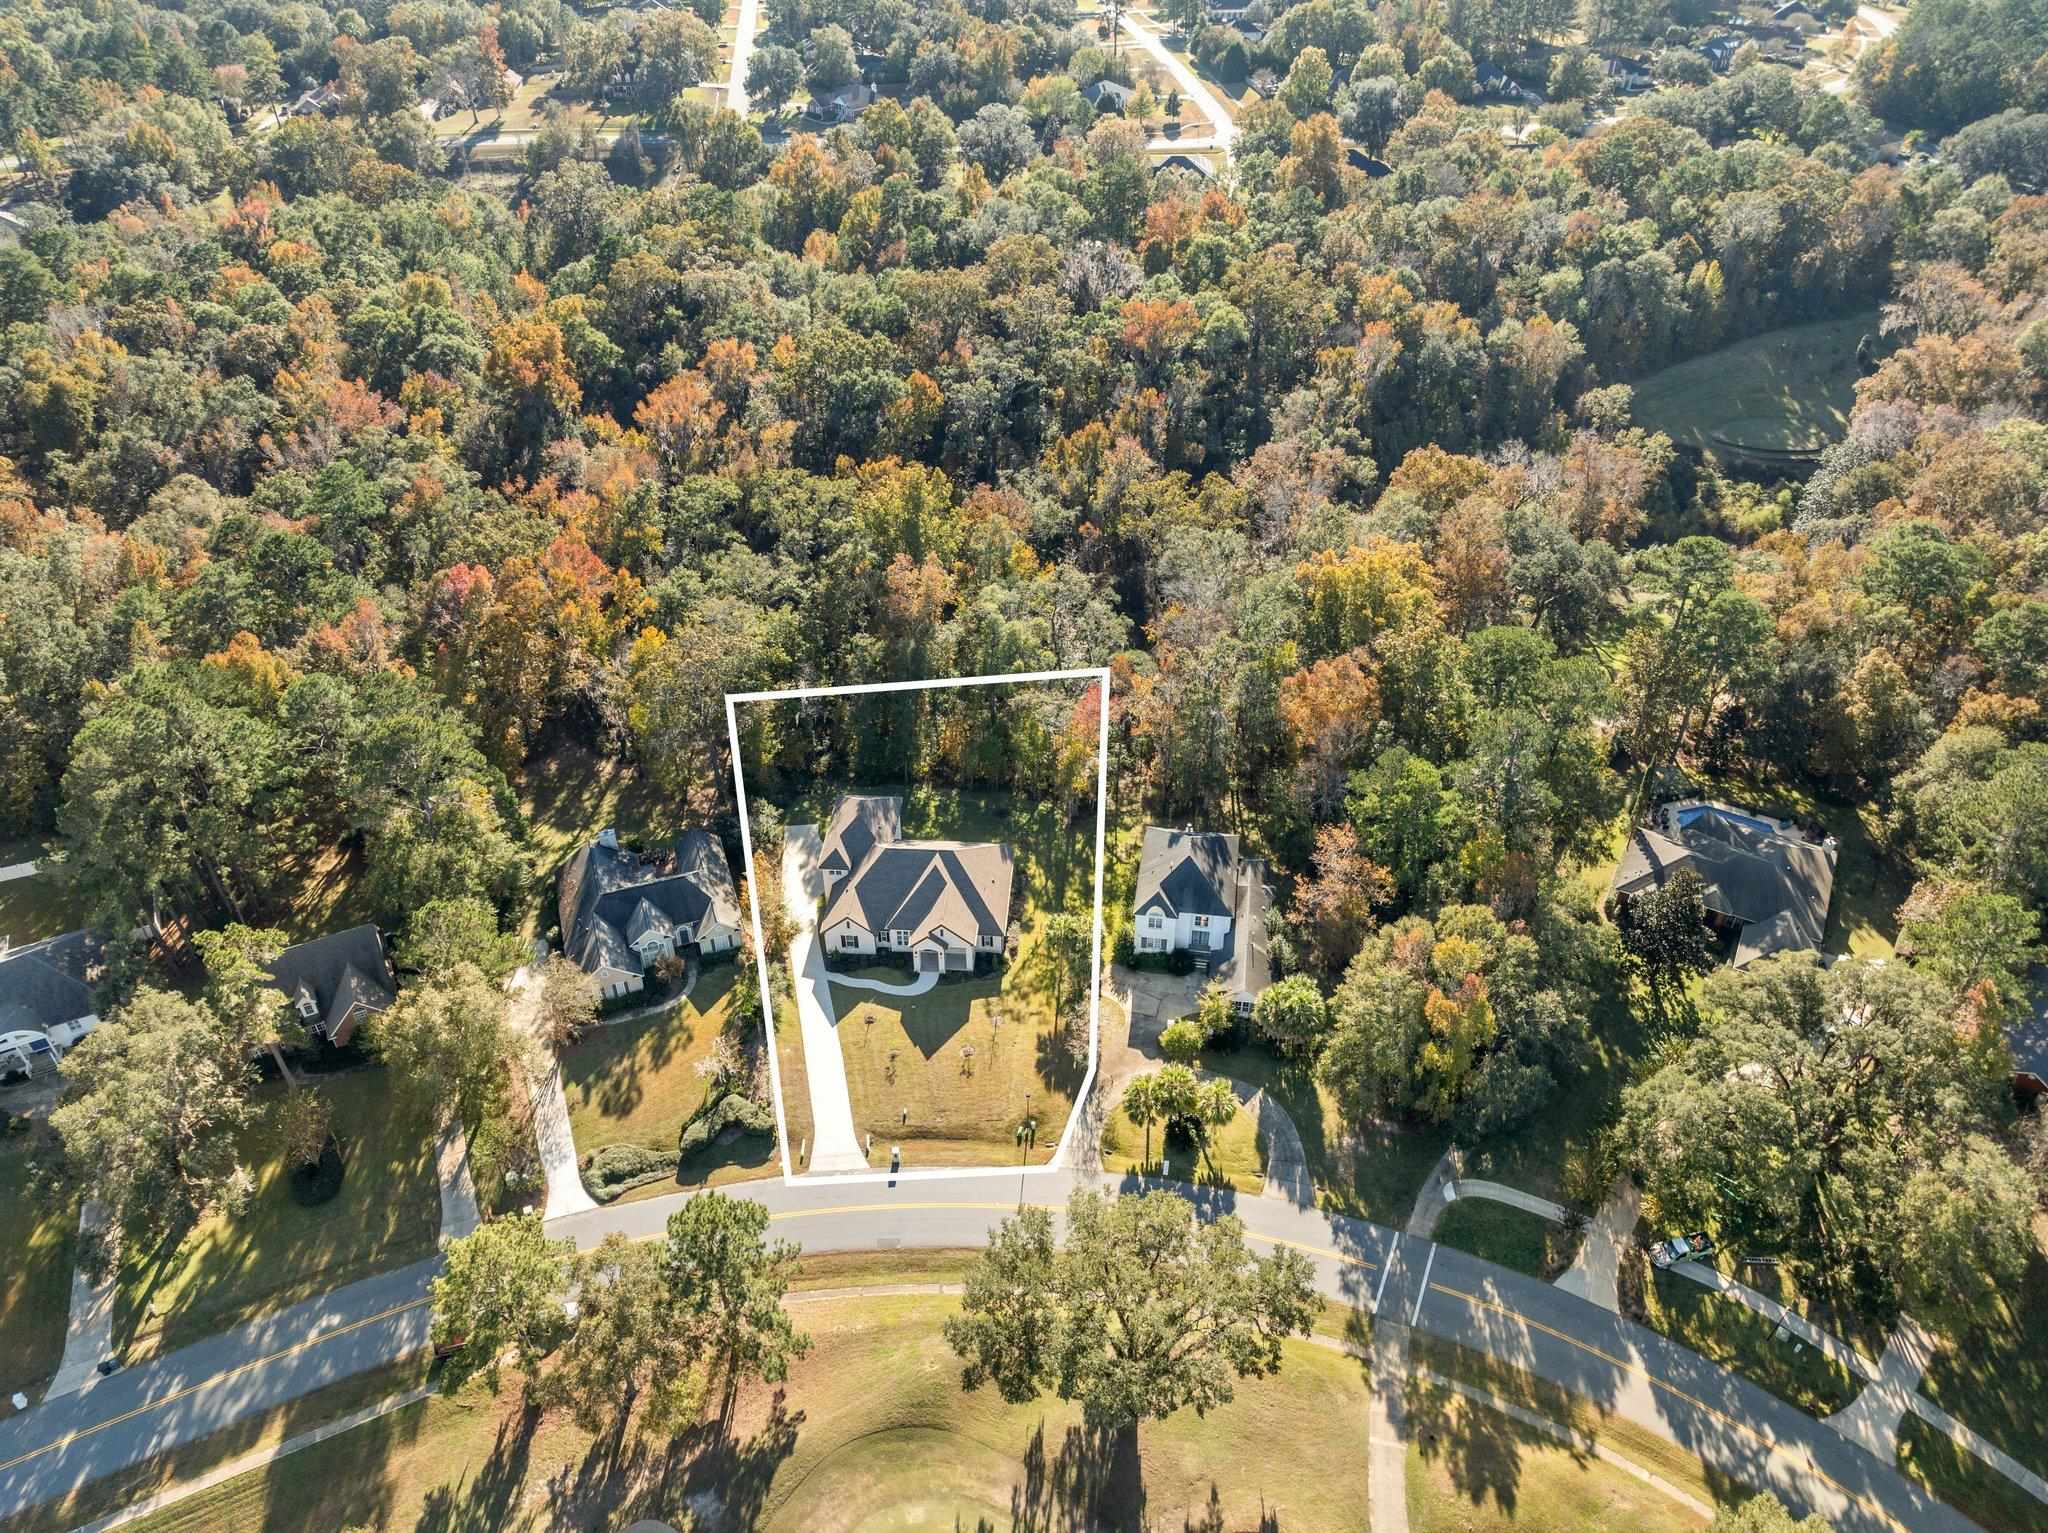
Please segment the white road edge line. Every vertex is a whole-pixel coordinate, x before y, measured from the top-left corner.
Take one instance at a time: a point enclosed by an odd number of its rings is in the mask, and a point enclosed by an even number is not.
[[[1375,1289],[1371,1309],[1371,1313],[1374,1318],[1378,1317],[1385,1288],[1391,1273],[1400,1243],[1401,1233],[1396,1231],[1393,1243],[1389,1248],[1386,1260],[1382,1267],[1381,1276]]]
[[[1428,1291],[1430,1274],[1433,1268],[1433,1263],[1437,1248],[1436,1244],[1432,1242],[1416,1297],[1411,1311],[1410,1326],[1414,1326],[1418,1322],[1420,1309]]]

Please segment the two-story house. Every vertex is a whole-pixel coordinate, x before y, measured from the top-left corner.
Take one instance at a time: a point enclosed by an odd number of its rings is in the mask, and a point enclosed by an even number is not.
[[[1264,859],[1244,857],[1237,835],[1149,826],[1145,832],[1134,899],[1134,949],[1139,955],[1187,952],[1197,970],[1230,987],[1238,1009],[1247,1011],[1272,977],[1266,922],[1271,896]]]
[[[850,795],[843,797],[826,832],[820,862],[825,882],[824,910],[819,925],[827,957],[907,956],[920,972],[966,972],[992,963],[1004,951],[1010,917],[1014,866],[1010,848],[1005,844],[902,839],[900,798]]]
[[[272,985],[284,994],[286,1005],[313,1036],[339,1047],[346,1045],[365,1016],[388,1009],[396,1001],[396,980],[379,928],[365,924],[286,948],[267,971]]]
[[[724,851],[718,840],[702,828],[682,832],[672,847],[649,853],[620,848],[615,830],[607,829],[563,866],[558,883],[558,908],[564,953],[597,981],[601,996],[611,998],[644,990],[647,976],[666,957],[729,951],[738,944],[741,918],[736,889]]]

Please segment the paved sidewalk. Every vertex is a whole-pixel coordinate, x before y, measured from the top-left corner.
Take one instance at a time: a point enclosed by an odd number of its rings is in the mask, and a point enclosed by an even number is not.
[[[1561,1203],[1494,1182],[1480,1179],[1459,1179],[1444,1184],[1442,1199],[1447,1204],[1464,1196],[1500,1203],[1517,1208],[1554,1222],[1565,1222],[1569,1212]]]
[[[33,877],[37,870],[37,863],[31,860],[0,868],[0,882],[6,882]]]
[[[44,1394],[46,1400],[77,1392],[94,1379],[98,1364],[110,1355],[117,1272],[111,1269],[103,1281],[95,1286],[83,1272],[74,1268],[64,1349],[58,1370]],[[89,1198],[81,1204],[79,1223],[81,1235],[104,1226],[107,1216],[104,1206]]]
[[[453,1121],[444,1129],[437,1143],[436,1156],[440,1211],[439,1242],[444,1245],[473,1233],[481,1221],[476,1191],[469,1165],[467,1135],[459,1121]]]
[[[1850,1405],[1826,1418],[1828,1425],[1886,1461],[1895,1459],[1898,1430],[1905,1415],[1912,1409],[1912,1400],[1937,1343],[1934,1337],[1909,1317],[1903,1316],[1889,1340],[1875,1377]]]
[[[1441,1157],[1418,1193],[1415,1205],[1405,1226],[1404,1233],[1424,1239],[1432,1238],[1437,1224],[1448,1204],[1444,1189],[1455,1184],[1461,1161],[1460,1152],[1453,1146]]]
[[[75,1529],[71,1533],[105,1533],[148,1516],[234,1478],[321,1443],[428,1398],[437,1392],[435,1386],[423,1386],[394,1396],[284,1440],[269,1448],[255,1450],[220,1464],[203,1473],[129,1505],[115,1513]]]
[[[1878,1377],[1878,1365],[1843,1341],[1790,1310],[1777,1301],[1705,1264],[1686,1261],[1676,1263],[1668,1270],[1722,1293],[1774,1323],[1782,1326],[1803,1341],[1865,1380]]]
[[[2019,1462],[1917,1392],[1910,1397],[1914,1412],[1961,1447],[2025,1490],[2038,1501],[2048,1504],[2048,1481]],[[2048,1525],[2048,1514],[2044,1514],[2043,1523]]]
[[[1627,1249],[1640,1218],[1641,1192],[1627,1175],[1618,1178],[1610,1194],[1588,1226],[1572,1265],[1556,1280],[1556,1286],[1612,1313],[1619,1313],[1618,1280],[1621,1257]]]
[[[844,1063],[829,986],[831,982],[815,932],[817,900],[822,888],[816,867],[822,848],[818,827],[805,824],[786,827],[783,866],[787,907],[796,928],[788,951],[812,1112],[812,1140],[803,1170],[820,1173],[867,1171],[868,1161],[854,1127]]]

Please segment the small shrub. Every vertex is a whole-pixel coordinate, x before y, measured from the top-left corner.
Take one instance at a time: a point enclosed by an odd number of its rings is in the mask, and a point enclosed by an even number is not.
[[[632,1188],[673,1175],[679,1160],[679,1154],[633,1144],[605,1146],[592,1155],[581,1173],[586,1189],[598,1202],[609,1202]]]
[[[327,1203],[338,1195],[346,1174],[346,1166],[336,1140],[330,1135],[326,1140],[317,1159],[311,1162],[294,1165],[288,1174],[288,1185],[293,1201],[302,1207],[311,1208]]]
[[[725,1096],[708,1108],[699,1112],[684,1128],[678,1143],[678,1159],[686,1157],[712,1144],[727,1129],[736,1127],[746,1133],[773,1136],[775,1129],[774,1113],[767,1104],[757,1103],[737,1093]]]

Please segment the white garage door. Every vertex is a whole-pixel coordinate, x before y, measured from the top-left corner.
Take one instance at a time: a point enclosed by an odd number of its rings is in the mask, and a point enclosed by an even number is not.
[[[919,951],[917,955],[917,964],[920,971],[926,971],[937,972],[940,968],[940,961],[941,955],[937,949],[925,949]]]
[[[949,949],[946,954],[946,967],[951,970],[965,971],[971,967],[971,954],[965,949]]]

